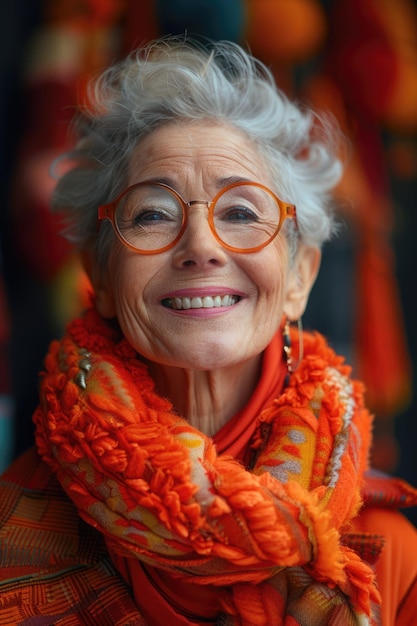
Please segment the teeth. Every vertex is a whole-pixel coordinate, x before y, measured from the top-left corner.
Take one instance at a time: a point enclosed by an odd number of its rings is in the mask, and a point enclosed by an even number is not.
[[[186,309],[210,308],[225,307],[231,306],[240,300],[239,296],[233,295],[226,295],[222,296],[218,295],[214,297],[209,296],[201,297],[196,297],[188,298],[190,297],[165,299],[163,302],[164,306],[177,310]]]

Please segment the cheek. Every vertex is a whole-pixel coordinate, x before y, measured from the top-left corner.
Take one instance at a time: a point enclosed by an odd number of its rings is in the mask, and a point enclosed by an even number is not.
[[[164,261],[156,257],[147,257],[141,256],[123,248],[114,251],[109,261],[110,275],[110,280],[115,300],[116,309],[119,314],[125,311],[135,311],[140,312],[146,306],[146,302],[151,303],[152,299],[152,286],[158,283],[158,277]]]
[[[139,283],[142,274],[139,269],[135,269],[135,259],[130,257],[129,252],[120,247],[120,245],[115,245],[109,257],[108,281],[111,287],[111,291],[114,299],[115,308],[119,317],[120,311],[128,305],[133,305],[137,298],[137,294],[141,292],[143,288]]]
[[[269,251],[262,260],[257,271],[257,297],[258,297],[254,324],[260,337],[265,340],[264,342],[266,346],[279,328],[285,313],[284,311],[288,286],[288,257],[285,247],[280,246]]]
[[[263,255],[257,259],[255,264],[253,264],[253,278],[257,285],[258,291],[260,297],[264,296],[273,302],[282,301],[285,297],[287,280],[288,262],[288,257],[286,248],[281,245],[272,247],[275,244],[271,244],[271,249],[266,248]]]

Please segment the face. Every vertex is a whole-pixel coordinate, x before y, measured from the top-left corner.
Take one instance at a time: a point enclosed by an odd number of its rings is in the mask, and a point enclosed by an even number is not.
[[[227,367],[256,358],[264,350],[279,326],[284,312],[292,319],[298,318],[296,308],[303,308],[317,268],[317,255],[298,253],[310,261],[288,267],[288,252],[285,238],[282,232],[267,246],[258,252],[247,254],[228,251],[219,244],[211,233],[207,219],[207,206],[197,203],[190,208],[187,228],[182,238],[172,249],[160,254],[145,256],[131,251],[114,238],[109,258],[109,269],[103,283],[95,284],[98,310],[105,317],[117,317],[124,335],[140,354],[152,362],[179,367],[209,370]],[[226,125],[208,123],[167,125],[156,130],[139,144],[130,162],[128,185],[149,180],[168,183],[186,200],[211,200],[220,189],[230,182],[241,179],[258,182],[271,187],[268,170],[252,142],[237,130]],[[303,291],[300,286],[300,269],[307,277],[307,265],[312,276],[308,286]]]

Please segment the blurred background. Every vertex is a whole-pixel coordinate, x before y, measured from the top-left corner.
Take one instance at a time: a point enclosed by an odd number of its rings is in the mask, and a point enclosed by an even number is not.
[[[248,48],[271,68],[280,87],[292,98],[329,111],[339,120],[352,148],[346,173],[336,193],[341,208],[342,226],[339,236],[325,247],[321,273],[312,294],[303,326],[321,331],[353,367],[354,374],[366,383],[368,404],[375,417],[375,441],[371,461],[376,468],[401,476],[417,486],[417,408],[416,391],[417,338],[416,333],[417,307],[416,267],[417,247],[417,0],[391,0],[16,0],[0,6],[0,311],[0,469],[33,443],[32,414],[37,402],[37,378],[50,339],[60,336],[67,321],[86,306],[88,286],[78,262],[47,209],[53,182],[48,169],[53,158],[69,147],[68,124],[77,103],[84,98],[88,77],[141,44],[163,34],[188,32],[211,38],[234,40]],[[417,525],[417,511],[407,514]]]

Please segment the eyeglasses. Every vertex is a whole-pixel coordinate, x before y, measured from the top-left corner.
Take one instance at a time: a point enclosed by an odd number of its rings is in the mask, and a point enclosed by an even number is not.
[[[294,205],[283,202],[271,190],[257,182],[235,182],[221,189],[210,202],[202,200],[194,200],[187,202],[171,187],[162,183],[142,182],[131,186],[120,194],[113,202],[98,207],[98,226],[104,219],[111,222],[116,235],[123,244],[133,251],[146,255],[161,253],[173,247],[180,240],[187,226],[188,211],[193,205],[204,204],[208,209],[208,221],[212,234],[223,247],[234,252],[249,253],[258,251],[270,243],[278,234],[286,218],[296,219],[296,209]]]

